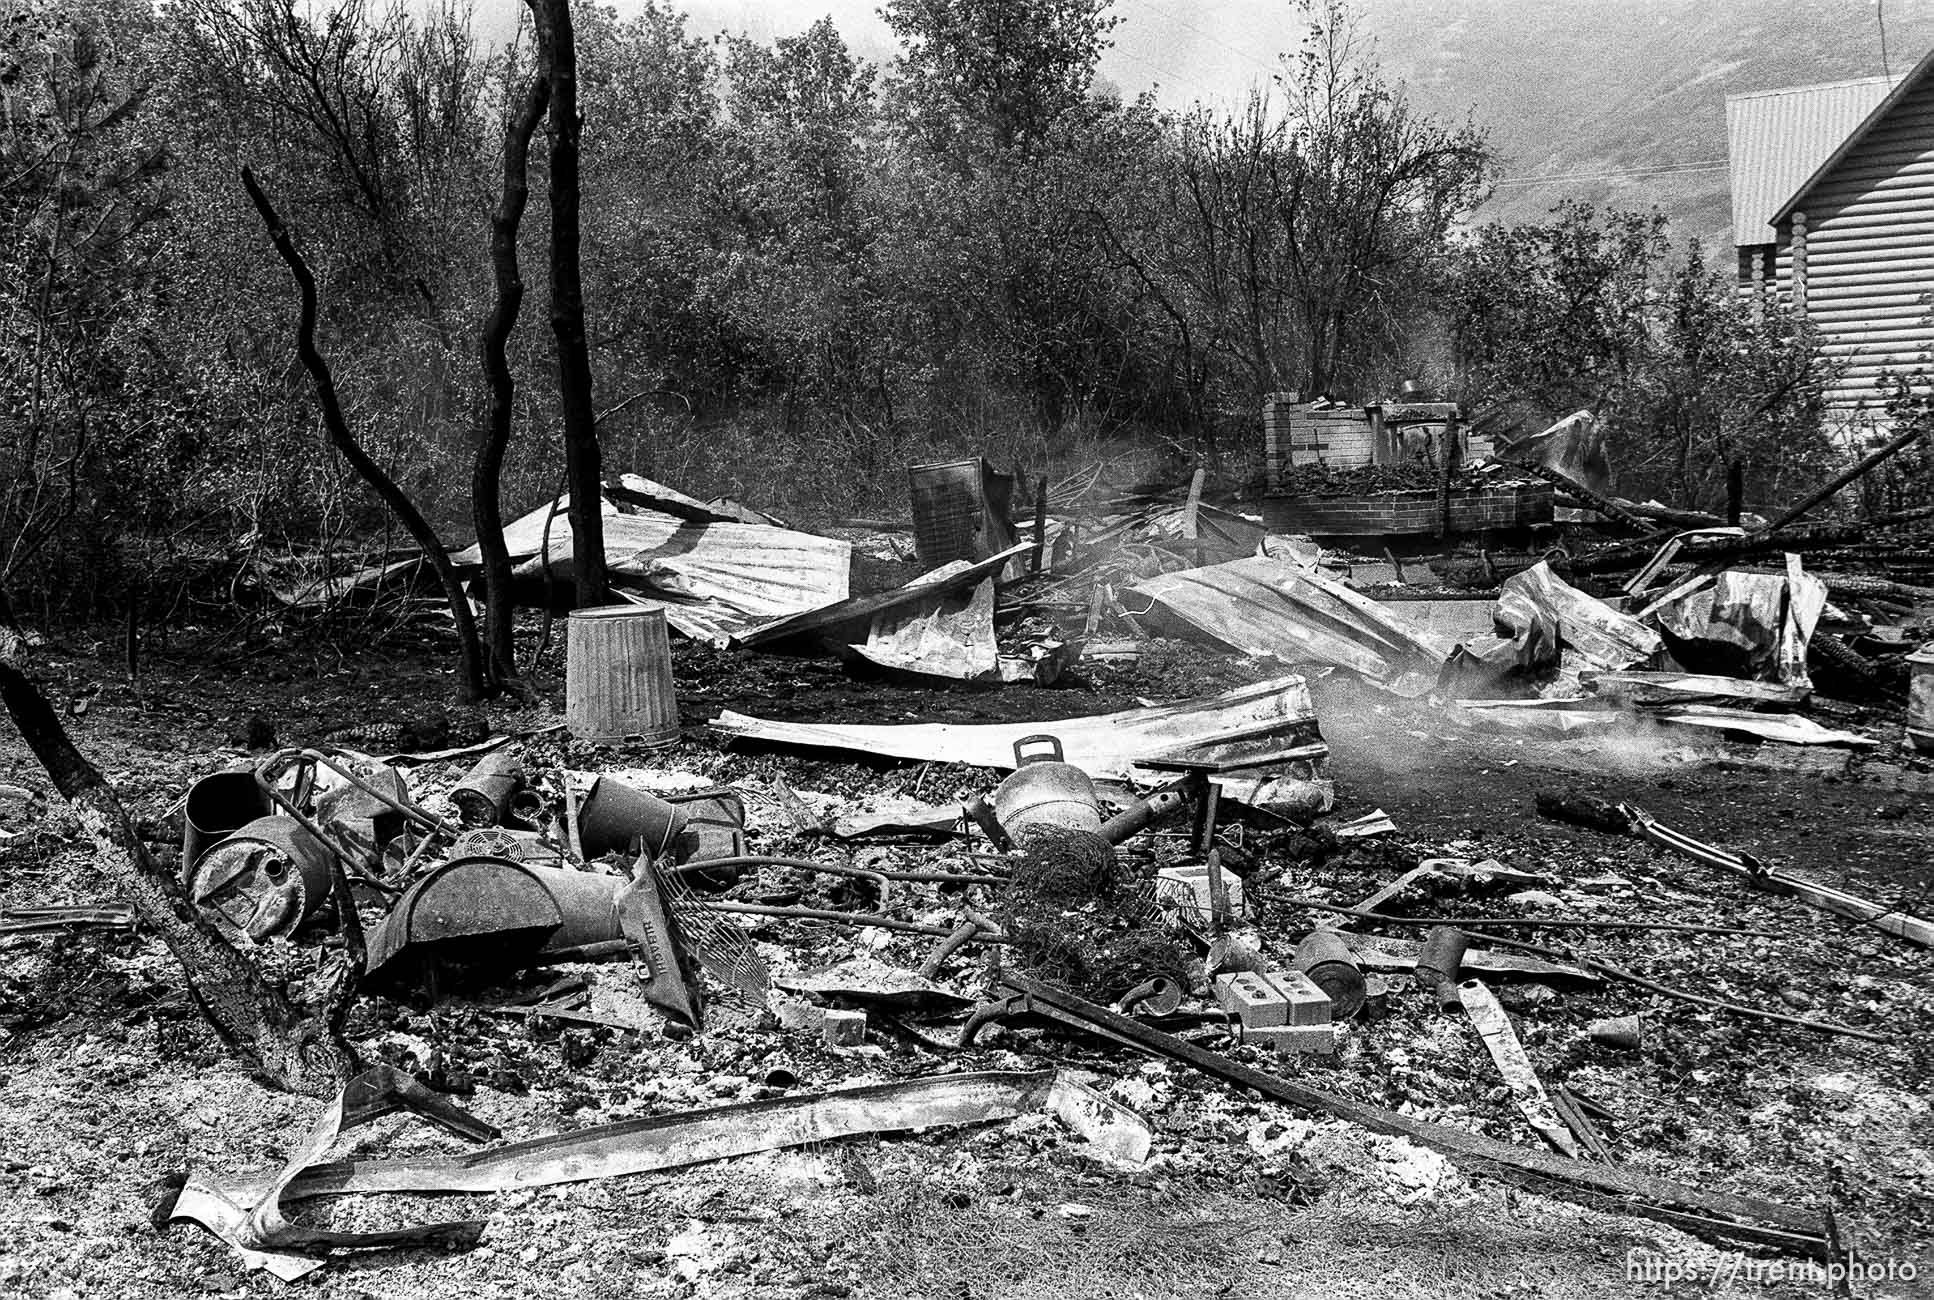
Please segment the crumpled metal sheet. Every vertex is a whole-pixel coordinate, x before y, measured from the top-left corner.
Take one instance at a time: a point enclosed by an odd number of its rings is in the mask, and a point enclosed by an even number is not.
[[[722,645],[730,636],[773,618],[812,609],[845,599],[850,592],[851,543],[778,528],[730,523],[693,523],[654,511],[605,516],[604,541],[608,572],[615,582],[634,587],[664,608],[669,622],[684,634]],[[561,537],[552,533],[547,570],[555,581],[573,576],[574,542],[567,527]],[[519,576],[538,576],[546,571],[545,559],[533,553],[515,568]]]
[[[485,1226],[481,1220],[450,1221],[375,1232],[343,1232],[292,1224],[282,1213],[283,1200],[298,1197],[289,1190],[345,1132],[399,1108],[413,1109],[476,1141],[495,1136],[497,1132],[442,1099],[424,1096],[428,1090],[389,1066],[377,1066],[352,1082],[321,1114],[306,1138],[277,1173],[267,1180],[227,1179],[191,1171],[167,1216],[199,1223],[233,1246],[249,1269],[265,1270],[284,1281],[293,1281],[322,1266],[325,1255],[334,1250],[433,1244],[458,1246],[474,1244]]]
[[[489,1193],[644,1173],[857,1135],[989,1122],[1047,1110],[1115,1159],[1145,1161],[1152,1134],[1142,1117],[1055,1071],[959,1073],[766,1100],[620,1122],[521,1141],[459,1155],[316,1163],[343,1131],[405,1105],[473,1139],[497,1135],[450,1102],[417,1096],[426,1090],[390,1067],[379,1067],[351,1084],[322,1114],[307,1139],[280,1171],[268,1177],[191,1175],[169,1216],[201,1223],[235,1247],[247,1264],[291,1281],[313,1271],[336,1249],[429,1244],[473,1245],[485,1225],[479,1220],[434,1224],[376,1233],[344,1233],[290,1224],[281,1206],[314,1197],[356,1193]],[[369,1106],[371,1080],[382,1090]]]
[[[1589,683],[1595,697],[1648,705],[1682,704],[1721,699],[1733,700],[1750,707],[1790,708],[1803,702],[1809,692],[1806,688],[1788,683],[1753,681],[1722,676],[1668,672],[1623,671],[1600,674]]]
[[[1611,466],[1604,431],[1590,410],[1579,410],[1540,432],[1497,449],[1492,459],[1513,463],[1537,465],[1556,470],[1588,489],[1609,496],[1613,489]],[[1558,522],[1592,522],[1601,519],[1599,512],[1585,508],[1556,506],[1554,517]]]
[[[1054,1070],[1028,1072],[992,1071],[946,1075],[765,1100],[631,1120],[549,1135],[459,1155],[336,1162],[307,1169],[287,1188],[287,1199],[346,1193],[415,1192],[499,1192],[658,1171],[849,1136],[1004,1120],[1044,1109],[1056,1074]]]
[[[1509,952],[1470,947],[1462,958],[1462,970],[1480,972],[1495,978],[1564,979],[1587,983],[1601,983],[1603,977],[1588,969]],[[1379,973],[1406,974],[1414,970],[1423,945],[1417,941],[1391,937],[1361,935],[1341,929],[1341,935],[1362,969]]]
[[[1664,710],[1655,715],[1662,721],[1672,724],[1747,734],[1763,740],[1800,745],[1838,745],[1853,748],[1868,748],[1879,744],[1878,740],[1855,733],[1826,727],[1799,715],[1772,715],[1716,706],[1689,705],[1679,708]]]
[[[867,621],[886,611],[916,606],[934,597],[964,589],[996,574],[1003,566],[1031,549],[1031,543],[1023,542],[978,562],[950,562],[919,576],[903,586],[890,591],[846,598],[823,606],[769,620],[735,635],[732,642],[738,648],[750,648],[813,633],[838,634],[849,628],[862,629]]]
[[[1624,724],[1628,718],[1619,712],[1599,707],[1590,699],[1561,698],[1538,700],[1486,700],[1460,699],[1453,702],[1460,721],[1474,730],[1518,734],[1563,737],[1583,732],[1613,729]]]
[[[1557,1112],[1501,1005],[1492,992],[1479,979],[1464,980],[1458,987],[1459,1000],[1485,1044],[1515,1103],[1529,1124],[1559,1152],[1575,1159],[1579,1154],[1577,1143]]]
[[[1660,633],[1559,579],[1544,560],[1503,582],[1495,620],[1508,635],[1502,644],[1472,648],[1477,657],[1494,666],[1536,669],[1558,663],[1564,676],[1575,677],[1579,672],[1616,670],[1651,661],[1665,649]]]
[[[1136,760],[1161,752],[1228,739],[1305,731],[1320,745],[1315,710],[1302,675],[1286,675],[1207,698],[1060,721],[981,724],[811,724],[761,719],[731,711],[722,712],[710,725],[717,731],[745,739],[1008,770],[1014,767],[1013,743],[1029,736],[1051,733],[1061,741],[1064,759],[1099,780],[1160,779],[1155,772],[1137,768]]]
[[[878,1006],[884,1009],[928,1014],[961,1012],[973,1006],[972,1000],[937,982],[909,970],[866,957],[848,959],[817,973],[777,977],[773,982],[776,987],[791,992],[808,993],[837,1002],[848,1001]]]
[[[1827,585],[1804,571],[1798,554],[1787,554],[1784,574],[1727,570],[1715,576],[1698,575],[1661,595],[1639,615],[1677,640],[1693,646],[1704,645],[1740,656],[1755,678],[1811,690],[1806,664],[1807,646],[1827,602]]]
[[[985,578],[963,597],[958,591],[939,594],[875,614],[866,640],[854,650],[867,660],[897,670],[968,681],[997,677],[999,673],[999,652],[994,629],[995,583]],[[943,581],[973,567],[970,561],[956,560],[935,570],[927,577]]]
[[[1274,658],[1287,664],[1316,663],[1342,667],[1409,695],[1429,690],[1454,647],[1450,639],[1401,617],[1389,606],[1324,577],[1290,557],[1257,556],[1221,564],[1158,575],[1138,583],[1132,590],[1215,639],[1249,655]]]
[[[636,475],[624,475],[612,488],[626,500],[623,506],[606,497],[601,500],[607,567],[624,599],[665,610],[669,623],[685,635],[722,646],[735,634],[781,616],[815,609],[846,599],[850,591],[852,544],[780,527],[731,522],[694,498]],[[565,495],[544,504],[506,526],[503,537],[519,576],[571,577],[574,548]],[[481,564],[481,549],[474,545],[450,557],[459,567]],[[638,504],[656,502],[662,510]]]

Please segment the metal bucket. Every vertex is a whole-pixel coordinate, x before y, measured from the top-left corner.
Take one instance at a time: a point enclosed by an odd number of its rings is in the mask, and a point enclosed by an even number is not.
[[[663,610],[618,604],[575,611],[567,619],[567,671],[565,717],[567,729],[576,740],[615,744],[631,739],[653,747],[674,743],[679,737],[679,716],[672,676],[668,635]]]
[[[190,786],[184,806],[181,869],[183,882],[190,880],[192,868],[203,852],[242,827],[270,813],[269,801],[252,771],[232,771],[201,777]]]
[[[329,849],[291,816],[265,816],[250,822],[203,851],[188,877],[188,892],[195,905],[219,927],[243,934],[257,943],[291,934],[318,909],[330,893],[332,856]]]
[[[687,817],[683,827],[674,838],[671,848],[674,860],[681,864],[696,864],[712,858],[742,857],[746,854],[744,801],[737,790],[727,787],[715,787],[667,796],[668,801]],[[738,866],[730,866],[704,870],[682,869],[677,875],[686,883],[702,889],[722,890],[738,882],[743,870]]]
[[[1015,741],[1016,770],[995,790],[994,807],[1002,828],[1017,842],[1026,832],[1043,827],[1083,831],[1099,836],[1102,828],[1102,817],[1093,782],[1085,771],[1062,760],[1062,746],[1056,737],[1040,734]]]
[[[606,777],[598,777],[577,813],[580,846],[587,859],[618,850],[633,855],[643,852],[655,860],[667,853],[686,827],[690,814],[667,800]]]

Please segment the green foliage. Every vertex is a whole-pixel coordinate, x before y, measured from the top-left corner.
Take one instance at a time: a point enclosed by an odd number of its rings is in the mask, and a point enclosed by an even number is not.
[[[1660,216],[1564,203],[1541,225],[1487,226],[1470,235],[1447,276],[1444,293],[1456,387],[1470,398],[1518,398],[1545,420],[1588,407],[1606,424],[1628,492],[1663,494],[1692,508],[1721,509],[1726,504],[1728,475],[1737,464],[1753,500],[1774,499],[1818,472],[1836,456],[1825,429],[1823,393],[1831,374],[1804,322],[1773,304],[1744,295],[1729,277],[1713,269],[1696,241],[1673,258]]]
[[[1673,262],[1655,219],[1566,208],[1549,224],[1461,233],[1490,171],[1481,131],[1419,114],[1358,39],[1343,0],[1297,0],[1304,29],[1273,82],[1236,110],[1171,113],[1112,93],[1095,74],[1117,20],[1108,0],[885,0],[900,55],[880,68],[853,54],[829,19],[769,42],[697,33],[672,0],[647,0],[634,11],[574,5],[582,109],[584,287],[606,464],[783,511],[899,511],[905,462],[985,450],[1035,470],[1139,442],[1253,455],[1260,398],[1284,388],[1374,399],[1406,374],[1434,371],[1472,395],[1526,394],[1558,413],[1589,404],[1611,413],[1633,474],[1704,502],[1734,461],[1775,486],[1815,463],[1818,395],[1811,342],[1782,318],[1749,310],[1691,262]],[[81,539],[196,536],[243,557],[258,543],[369,535],[385,518],[319,436],[311,393],[292,357],[289,287],[235,181],[245,163],[272,189],[322,285],[321,334],[356,434],[439,526],[464,528],[470,445],[481,417],[476,330],[494,292],[486,245],[507,116],[532,74],[526,39],[480,44],[462,1],[359,0],[318,8],[283,0],[80,0],[57,16],[30,9],[8,28],[0,82],[0,481],[0,582],[27,574],[58,590],[57,554],[107,572]],[[545,150],[536,150],[521,260],[531,293],[509,352],[519,384],[503,504],[516,514],[559,490],[559,421],[545,301]]]

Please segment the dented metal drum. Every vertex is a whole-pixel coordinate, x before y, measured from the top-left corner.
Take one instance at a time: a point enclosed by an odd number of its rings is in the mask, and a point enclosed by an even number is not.
[[[291,816],[266,816],[248,823],[203,852],[188,874],[188,892],[195,905],[217,925],[259,943],[289,935],[320,908],[331,888],[331,855],[328,848]]]

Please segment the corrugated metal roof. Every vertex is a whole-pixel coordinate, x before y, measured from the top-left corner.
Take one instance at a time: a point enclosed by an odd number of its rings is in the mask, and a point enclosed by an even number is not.
[[[1845,160],[1867,134],[1893,113],[1934,66],[1934,49],[1931,49],[1888,93],[1816,168],[1796,187],[1770,219],[1775,225],[1784,220],[1807,194],[1827,177],[1839,163]]]
[[[1773,243],[1776,234],[1770,222],[1788,200],[1867,118],[1903,77],[1872,77],[1861,79],[1732,95],[1726,100],[1734,244]]]

